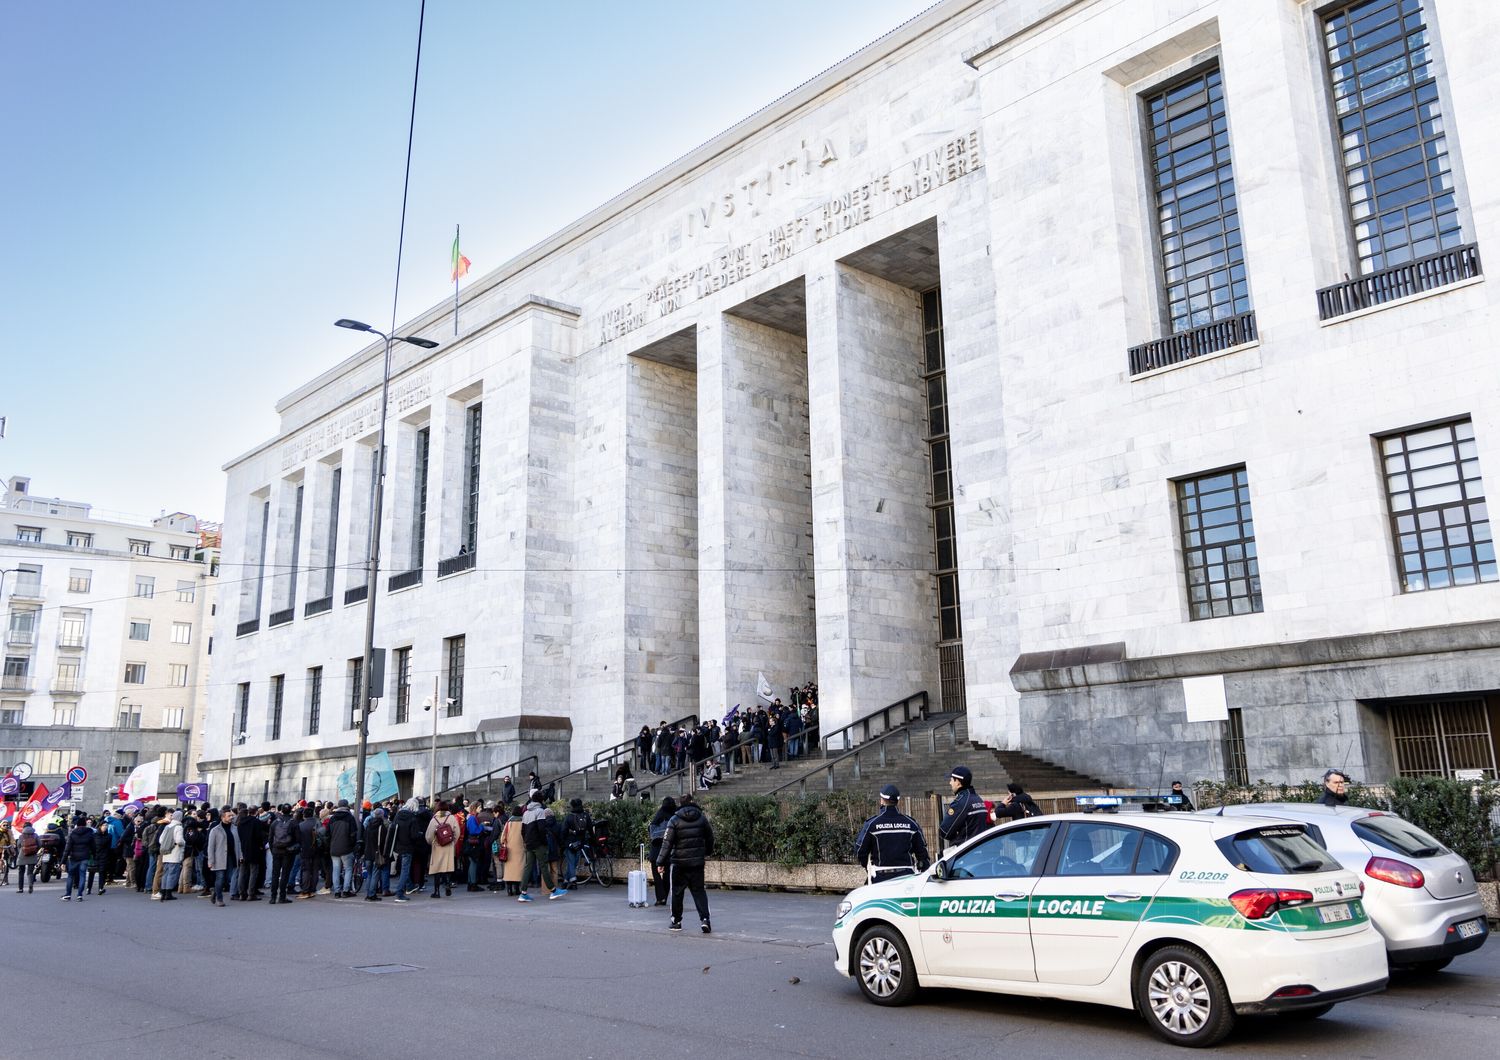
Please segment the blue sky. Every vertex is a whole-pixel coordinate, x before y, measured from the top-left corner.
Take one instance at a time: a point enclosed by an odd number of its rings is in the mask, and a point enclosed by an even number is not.
[[[148,516],[166,508],[218,519],[225,499],[221,464],[276,433],[275,400],[361,347],[361,336],[332,329],[331,320],[347,314],[383,327],[390,319],[419,0],[68,1],[12,0],[0,6],[0,203],[0,293],[7,323],[0,345],[0,411],[10,422],[0,446],[0,475],[30,474],[34,491]],[[719,2],[556,0],[551,4],[428,0],[398,317],[404,321],[451,294],[447,270],[454,223],[463,225],[463,250],[479,276],[931,5],[931,0],[767,0]]]

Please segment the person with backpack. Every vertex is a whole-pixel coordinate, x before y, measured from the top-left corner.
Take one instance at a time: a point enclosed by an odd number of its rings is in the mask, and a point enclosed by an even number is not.
[[[483,809],[483,804],[476,802],[465,819],[464,838],[465,857],[467,862],[467,891],[472,892],[482,891],[488,876],[488,867],[491,860],[494,834],[494,816]]]
[[[300,841],[296,822],[292,817],[290,805],[282,804],[269,823],[269,846],[272,861],[270,905],[289,903],[288,891],[290,886],[293,860],[297,857]]]
[[[443,896],[452,897],[452,877],[455,866],[460,824],[451,812],[447,802],[440,800],[437,804],[436,810],[425,831],[425,838],[430,847],[428,870],[432,885],[431,897],[435,899]]]
[[[372,810],[364,825],[363,844],[363,853],[367,863],[366,888],[365,901],[380,901],[383,893],[390,893],[389,836],[389,830],[384,809],[378,807]]]
[[[416,838],[414,826],[417,819],[419,803],[417,797],[411,797],[397,812],[391,825],[390,838],[393,861],[399,860],[398,882],[395,888],[395,902],[409,901],[408,894],[413,890],[412,875]]]
[[[1042,811],[1031,795],[1025,792],[1022,785],[1016,782],[1010,782],[1007,786],[1008,794],[994,813],[997,818],[1003,817],[1015,820],[1041,816]]]
[[[591,814],[585,807],[581,798],[575,797],[570,801],[570,808],[563,821],[563,830],[565,869],[562,884],[564,888],[575,888],[578,882],[576,873],[583,849],[592,846],[594,841],[595,825]]]
[[[183,813],[179,810],[174,812],[159,831],[157,839],[163,869],[160,892],[162,902],[176,900],[175,892],[181,879],[184,860],[187,854],[182,822]]]
[[[538,872],[549,893],[549,901],[566,896],[567,892],[556,884],[549,858],[549,844],[554,841],[551,813],[540,801],[534,792],[523,813],[521,832],[525,853],[519,902],[533,902],[528,891],[534,872]]]
[[[32,824],[28,822],[24,826],[16,844],[16,858],[18,893],[34,893],[34,889],[37,866],[41,850],[40,841]]]

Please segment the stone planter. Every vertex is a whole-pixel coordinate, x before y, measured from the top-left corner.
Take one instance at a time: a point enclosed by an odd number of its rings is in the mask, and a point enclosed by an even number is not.
[[[787,890],[844,893],[866,883],[866,873],[859,865],[814,864],[793,868],[784,868],[779,865],[755,862],[709,860],[705,866],[705,882],[708,886],[759,889],[773,888]],[[639,867],[638,858],[618,858],[601,863],[601,871],[615,879],[624,880],[629,872]]]
[[[1492,921],[1500,921],[1500,883],[1494,882],[1481,882],[1477,885],[1487,918]]]

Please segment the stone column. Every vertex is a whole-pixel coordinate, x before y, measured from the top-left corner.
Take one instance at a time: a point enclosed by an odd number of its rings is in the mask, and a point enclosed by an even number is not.
[[[820,717],[825,728],[836,727],[922,689],[938,694],[932,528],[929,474],[925,441],[925,395],[921,378],[922,326],[918,293],[835,262],[808,280],[808,357],[816,582]]]
[[[776,692],[784,696],[787,687],[816,677],[808,439],[807,364],[802,337],[726,314],[699,324],[698,341],[700,715],[715,716],[737,703],[755,703],[757,673],[764,672]]]

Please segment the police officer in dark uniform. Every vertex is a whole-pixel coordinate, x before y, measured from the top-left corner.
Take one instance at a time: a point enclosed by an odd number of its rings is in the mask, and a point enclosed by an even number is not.
[[[857,841],[856,861],[868,869],[870,882],[893,879],[923,871],[929,866],[930,859],[920,824],[898,811],[899,791],[895,785],[889,783],[879,791],[881,811],[863,824]]]
[[[949,781],[954,797],[940,820],[939,829],[944,849],[958,845],[988,829],[991,822],[988,808],[972,786],[972,772],[965,766],[959,765],[951,771]]]

